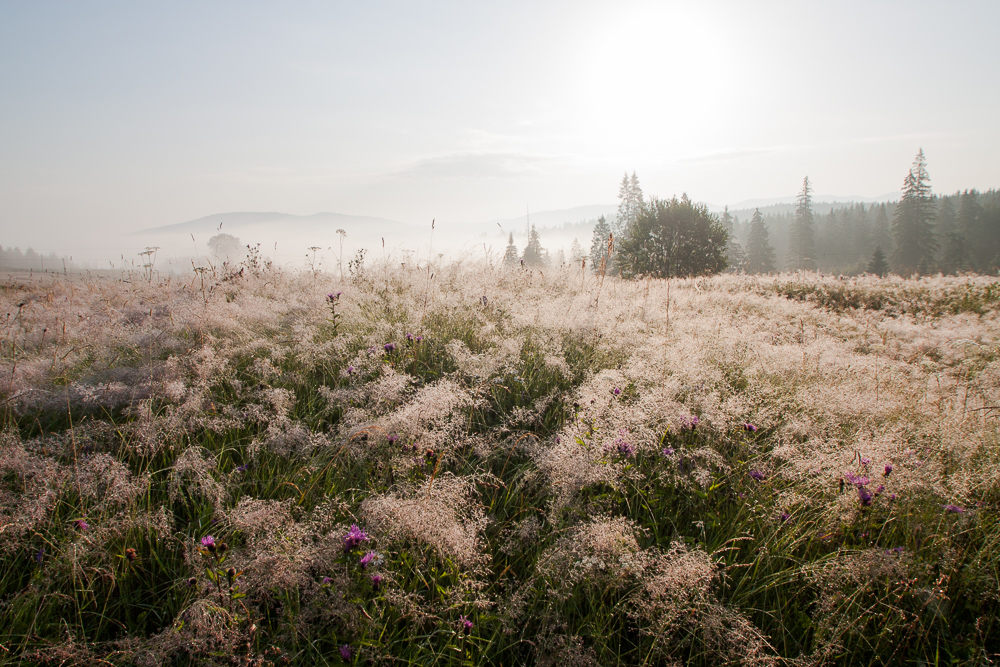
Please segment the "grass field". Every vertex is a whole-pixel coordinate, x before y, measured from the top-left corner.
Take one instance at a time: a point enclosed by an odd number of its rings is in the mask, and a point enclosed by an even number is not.
[[[8,276],[0,287],[0,664],[451,665],[989,664],[1000,652],[1000,280],[986,277],[838,278],[813,274],[626,282],[569,269],[540,273],[469,263],[414,267],[381,263],[340,283],[332,275],[284,272],[248,260],[241,273],[200,272],[158,281],[150,273],[97,277]]]

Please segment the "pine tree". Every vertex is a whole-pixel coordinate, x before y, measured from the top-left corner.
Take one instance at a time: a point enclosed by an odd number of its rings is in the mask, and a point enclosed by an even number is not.
[[[532,224],[528,243],[525,248],[522,258],[524,265],[532,267],[545,267],[548,263],[548,254],[540,243],[540,238],[534,225]]]
[[[619,191],[620,202],[613,230],[618,237],[622,236],[630,225],[635,221],[642,209],[643,203],[643,194],[635,171],[630,178],[626,172],[623,176]]]
[[[519,253],[514,241],[512,232],[510,232],[507,246],[504,257],[504,264],[510,266],[517,265],[519,262]]]
[[[756,209],[751,221],[750,231],[747,243],[747,273],[769,273],[775,271],[775,252],[768,239],[768,229],[758,208]]]
[[[603,262],[605,265],[604,270],[607,272],[610,268],[608,254],[608,244],[612,231],[604,216],[599,217],[593,233],[590,254],[590,262],[591,270],[599,273]]]
[[[877,245],[867,266],[867,272],[874,274],[880,277],[884,277],[888,273],[889,269],[888,263],[880,245]]]
[[[857,208],[853,213],[853,226],[852,230],[853,248],[853,253],[852,264],[856,267],[863,266],[865,258],[870,254],[869,250],[873,250],[872,231],[869,221],[869,217],[865,208],[864,204],[859,204]]]
[[[940,261],[940,269],[947,274],[954,274],[966,268],[967,260],[967,253],[965,247],[965,240],[959,229],[957,216],[952,197],[943,197],[940,202],[937,215],[937,229],[936,236],[944,241]]]
[[[895,212],[893,224],[893,235],[895,243],[895,250],[893,256],[893,265],[900,274],[927,273],[933,269],[936,244],[933,234],[934,206],[924,154],[921,147],[904,182],[902,196]]]
[[[790,233],[790,240],[788,256],[789,268],[803,270],[812,270],[816,268],[815,255],[815,240],[814,221],[811,203],[812,201],[811,195],[812,191],[808,177],[804,177],[802,190],[797,198],[797,206],[794,219]]]
[[[577,238],[574,238],[571,245],[570,252],[570,262],[575,265],[579,264],[585,257],[583,250]]]

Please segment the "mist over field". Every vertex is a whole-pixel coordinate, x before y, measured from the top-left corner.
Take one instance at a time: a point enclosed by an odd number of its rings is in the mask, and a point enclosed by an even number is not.
[[[0,666],[399,665],[590,667],[609,665],[989,665],[1000,659],[1000,201],[996,2],[620,2],[230,3],[39,2],[0,6]]]

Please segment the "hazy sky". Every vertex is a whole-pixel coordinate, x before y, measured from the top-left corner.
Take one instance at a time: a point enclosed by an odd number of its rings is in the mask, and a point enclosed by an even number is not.
[[[475,221],[593,203],[615,203],[622,172],[636,170],[646,194],[681,194],[719,205],[754,198],[793,195],[808,174],[818,193],[871,196],[897,191],[919,146],[925,149],[935,192],[1000,186],[1000,39],[1000,2],[745,2],[511,2],[60,2],[8,0],[0,4],[0,243],[66,251],[82,237],[179,222],[222,211],[336,212],[387,217],[408,222]]]

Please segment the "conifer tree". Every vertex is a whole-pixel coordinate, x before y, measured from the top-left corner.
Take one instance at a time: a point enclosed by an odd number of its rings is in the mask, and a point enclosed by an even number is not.
[[[598,273],[601,269],[602,262],[605,263],[605,271],[610,270],[608,254],[608,243],[612,230],[603,215],[599,217],[593,233],[590,254],[590,262],[591,270]]]
[[[808,177],[804,177],[802,192],[798,195],[795,216],[790,233],[790,239],[788,255],[789,268],[803,270],[812,270],[816,268],[815,253],[815,240],[814,221],[812,209],[812,189],[809,182]]]
[[[936,244],[933,233],[934,207],[925,158],[921,147],[904,182],[902,196],[895,212],[892,231],[895,243],[893,258],[893,266],[900,274],[927,273],[933,269]]]
[[[509,233],[508,243],[504,257],[504,264],[510,266],[518,264],[519,260],[519,253],[514,241],[512,232]]]
[[[874,274],[880,277],[884,277],[889,272],[889,266],[884,253],[880,245],[877,245],[867,266],[867,272]]]
[[[541,245],[539,235],[534,225],[532,224],[528,243],[521,258],[526,266],[535,267],[545,267],[548,263],[548,254]]]
[[[728,206],[726,206],[720,220],[728,232],[727,255],[728,271],[733,273],[746,270],[746,253],[736,238],[734,217],[728,212]]]
[[[582,247],[577,238],[574,238],[570,248],[570,262],[574,264],[579,264],[585,257]]]
[[[775,252],[769,241],[767,227],[759,210],[756,209],[750,223],[750,230],[747,242],[747,273],[769,273],[775,271]]]
[[[618,237],[622,236],[630,224],[636,220],[643,207],[643,194],[635,171],[630,178],[626,172],[623,176],[619,191],[620,202],[613,230]]]

